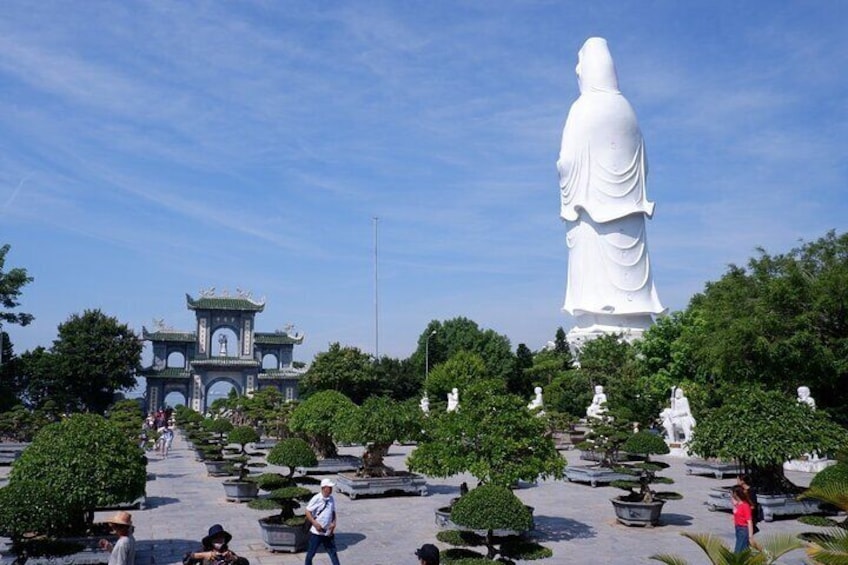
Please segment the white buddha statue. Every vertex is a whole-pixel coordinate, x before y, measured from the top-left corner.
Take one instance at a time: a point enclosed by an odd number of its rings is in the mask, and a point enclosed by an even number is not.
[[[528,409],[532,410],[539,409],[543,409],[543,401],[542,388],[538,386],[534,388],[534,397],[528,405]]]
[[[452,391],[447,394],[447,403],[448,401],[447,410],[449,412],[454,411],[459,408],[459,397],[457,388],[453,388]]]
[[[691,413],[689,402],[683,391],[680,387],[674,387],[671,398],[670,407],[663,410],[660,414],[662,425],[666,434],[667,441],[676,443],[682,439],[683,443],[688,443],[691,439],[692,435],[692,431],[695,426],[696,422]]]
[[[601,418],[607,411],[606,405],[607,399],[603,386],[599,385],[594,387],[595,393],[593,397],[592,402],[586,411],[586,416],[589,418]]]
[[[800,403],[805,404],[815,411],[816,408],[816,403],[814,399],[811,394],[809,387],[805,386],[801,386],[797,388],[797,401]]]
[[[576,325],[569,333],[569,342],[574,343],[606,333],[624,333],[626,337],[637,337],[653,323],[653,316],[664,313],[653,281],[646,234],[646,220],[653,216],[654,204],[648,201],[646,191],[647,163],[643,138],[634,110],[619,89],[615,67],[605,39],[594,36],[586,41],[579,52],[576,70],[580,95],[571,107],[563,130],[561,148],[557,163],[561,201],[560,215],[567,227],[568,268],[566,296],[563,309],[575,318]]]
[[[419,404],[420,408],[424,414],[428,414],[429,412],[429,399],[427,394],[425,393],[423,397],[421,399]]]

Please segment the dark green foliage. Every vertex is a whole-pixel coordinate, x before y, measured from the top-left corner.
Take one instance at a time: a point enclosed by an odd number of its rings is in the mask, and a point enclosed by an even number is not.
[[[280,509],[280,515],[274,519],[278,522],[289,523],[296,518],[295,511],[301,506],[299,501],[306,501],[312,496],[312,492],[297,483],[311,483],[308,477],[293,477],[296,467],[305,467],[317,465],[317,459],[314,452],[304,440],[297,438],[289,438],[278,443],[272,448],[266,458],[270,464],[287,467],[289,473],[285,476],[274,473],[266,473],[257,478],[258,486],[264,491],[271,491],[269,497],[275,507]],[[268,503],[256,503],[264,505]],[[250,507],[256,509],[256,505]]]
[[[278,473],[264,473],[257,476],[254,480],[260,489],[267,491],[271,491],[280,488],[289,483],[290,479]]]
[[[456,388],[463,391],[467,390],[469,386],[487,378],[485,361],[477,354],[469,351],[459,351],[455,355],[431,370],[424,384],[427,394],[432,398],[440,400],[446,398],[447,393]]]
[[[338,454],[335,442],[335,436],[339,422],[350,410],[353,406],[351,400],[342,393],[332,390],[324,390],[311,396],[297,407],[291,415],[290,426],[293,432],[305,434],[313,450],[323,458],[334,457]]]
[[[0,413],[0,439],[5,439],[6,441],[27,442],[31,441],[38,431],[46,425],[56,420],[56,415],[49,410],[49,406],[45,405],[45,409],[30,410],[21,405],[17,405],[7,412]]]
[[[510,489],[502,486],[492,484],[478,486],[459,499],[453,507],[451,514],[451,520],[458,525],[473,530],[501,530],[526,531],[532,528],[532,516],[530,511]]]
[[[740,388],[719,408],[712,411],[698,422],[690,447],[692,451],[703,457],[716,457],[726,460],[737,459],[752,479],[759,492],[764,494],[798,491],[783,475],[783,462],[800,457],[807,453],[833,453],[848,443],[848,432],[831,421],[824,411],[814,411],[778,391],[764,391],[758,388]]]
[[[35,497],[44,492],[61,493],[63,501],[57,508],[66,508],[69,514],[63,522],[71,528],[68,533],[80,528],[85,529],[91,522],[91,511],[97,507],[111,506],[132,501],[145,494],[146,470],[145,460],[137,446],[127,440],[122,432],[102,417],[90,414],[76,414],[62,421],[43,428],[12,468],[9,486],[21,482],[34,490],[29,502],[34,505],[46,504]],[[48,504],[55,504],[55,494],[50,494]]]
[[[661,455],[669,453],[669,448],[665,441],[658,435],[645,431],[641,431],[629,437],[622,446],[623,450],[629,453],[644,455]]]
[[[141,410],[138,401],[129,399],[120,401],[111,406],[108,412],[108,418],[125,436],[132,443],[137,444],[139,435],[143,421]]]
[[[272,510],[280,510],[280,505],[273,500],[269,498],[256,498],[248,501],[247,505],[250,509],[257,510],[265,511]]]
[[[446,565],[492,565],[492,560],[488,559],[478,552],[469,549],[461,548],[451,548],[440,553],[440,562]]]
[[[666,468],[669,464],[650,460],[650,455],[663,454],[669,453],[669,449],[664,440],[658,436],[646,431],[641,431],[630,436],[622,445],[622,449],[629,453],[646,456],[644,462],[616,466],[616,471],[626,473],[634,476],[634,480],[625,481],[621,480],[613,481],[612,486],[629,491],[625,498],[631,501],[650,502],[657,500],[669,500],[682,498],[678,493],[668,492],[657,492],[651,489],[651,484],[672,484],[673,480],[667,477],[659,477],[656,473]]]
[[[361,407],[349,406],[345,414],[338,418],[337,435],[341,441],[364,444],[366,448],[363,458],[363,466],[362,475],[367,476],[381,476],[390,474],[392,470],[384,466],[383,460],[393,442],[412,436],[422,426],[421,413],[416,404],[398,402],[385,397],[371,397],[366,400]]]
[[[822,488],[826,488],[833,485],[848,485],[848,463],[839,462],[824,469],[816,474],[810,483],[810,487]]]
[[[219,436],[219,439],[223,440],[223,437],[234,428],[233,424],[227,419],[223,418],[209,418],[203,421],[203,426],[206,430]]]
[[[248,465],[249,458],[246,451],[246,444],[258,442],[260,438],[255,429],[249,426],[239,426],[231,430],[227,435],[227,441],[230,443],[237,443],[240,447],[240,457],[231,459],[234,463],[238,481],[245,481],[248,471]]]
[[[515,559],[526,560],[537,560],[552,557],[553,553],[552,550],[533,541],[524,539],[519,536],[511,536],[502,540],[501,547],[501,552],[504,556]]]
[[[361,403],[369,396],[377,391],[377,382],[371,356],[354,347],[343,347],[336,342],[331,344],[328,351],[317,354],[307,373],[300,381],[300,385],[303,396],[309,397],[320,391],[335,391],[344,395],[356,403]]]
[[[50,389],[51,397],[59,403],[61,407],[69,411],[89,411],[102,414],[113,401],[115,392],[129,390],[136,386],[135,374],[140,367],[141,344],[134,332],[126,325],[98,310],[87,310],[81,315],[75,314],[58,326],[58,336],[50,350],[53,365],[49,374],[39,376],[45,381],[30,383],[29,391],[40,392],[45,387]]]
[[[42,481],[18,479],[0,490],[0,535],[7,536],[14,540],[20,540],[22,535],[31,532],[37,532],[50,536],[71,530],[73,522],[81,517],[82,510],[70,502],[72,501],[60,491],[55,490],[48,484]]]
[[[20,268],[14,268],[4,271],[6,256],[12,247],[8,244],[4,244],[0,249],[0,308],[0,323],[7,324],[17,324],[25,327],[35,318],[30,314],[19,312],[8,312],[20,305],[21,289],[34,280],[27,273],[26,269]]]
[[[612,467],[619,459],[619,453],[622,449],[623,444],[633,436],[632,427],[632,414],[626,407],[614,406],[608,410],[604,418],[589,418],[590,431],[585,435],[585,440],[576,446],[580,449],[586,451],[594,451],[600,454],[600,465],[604,467]]]
[[[532,417],[527,410],[525,399],[505,393],[503,381],[481,381],[469,388],[460,400],[460,410],[453,412],[432,412],[424,421],[425,431],[417,447],[406,460],[409,469],[429,476],[446,477],[468,471],[480,481],[508,486],[519,480],[533,481],[540,477],[562,477],[565,463],[547,433],[545,419]]]
[[[311,447],[303,440],[299,438],[289,438],[278,443],[271,449],[266,458],[269,464],[287,467],[289,471],[287,478],[292,478],[295,468],[300,467],[311,467],[317,465],[317,459],[315,454]]]
[[[472,531],[464,530],[443,530],[438,532],[436,536],[437,540],[455,546],[479,546],[485,544],[485,538],[482,536]]]
[[[821,527],[838,527],[840,523],[832,519],[822,516],[810,515],[798,517],[798,521],[804,524],[812,526]]]

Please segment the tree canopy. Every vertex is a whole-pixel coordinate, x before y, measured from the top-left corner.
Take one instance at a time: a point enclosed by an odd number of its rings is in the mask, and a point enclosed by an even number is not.
[[[11,248],[8,244],[0,246],[0,304],[2,308],[0,312],[0,326],[4,323],[26,326],[34,319],[32,315],[27,313],[8,311],[20,307],[20,297],[22,293],[22,288],[34,280],[24,268],[12,268],[7,271],[4,269],[7,255]]]

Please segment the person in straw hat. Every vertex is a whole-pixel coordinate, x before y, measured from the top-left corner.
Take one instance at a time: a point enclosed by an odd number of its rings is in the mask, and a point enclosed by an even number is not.
[[[111,551],[111,553],[108,561],[108,565],[134,565],[135,555],[135,541],[132,535],[133,528],[131,513],[124,511],[119,511],[114,516],[104,521],[110,525],[113,533],[118,536],[118,541],[114,544],[105,539],[99,540],[99,547],[104,550]]]

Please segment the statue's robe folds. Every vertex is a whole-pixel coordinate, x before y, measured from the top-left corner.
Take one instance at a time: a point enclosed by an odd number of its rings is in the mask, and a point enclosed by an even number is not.
[[[575,317],[609,321],[620,315],[657,315],[665,311],[658,297],[652,278],[645,223],[653,215],[654,205],[646,197],[647,164],[643,139],[633,108],[619,90],[614,65],[604,39],[591,37],[580,51],[577,71],[581,94],[571,107],[563,132],[561,150],[557,165],[560,178],[561,216],[567,225],[568,273],[564,310]]]

